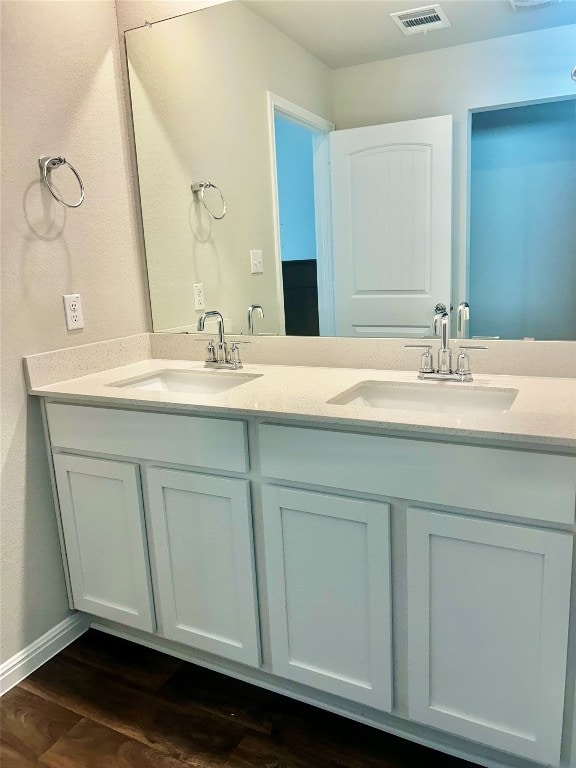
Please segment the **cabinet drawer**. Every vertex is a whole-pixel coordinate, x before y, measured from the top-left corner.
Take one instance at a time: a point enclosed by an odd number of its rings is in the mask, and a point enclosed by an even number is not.
[[[262,474],[268,477],[418,501],[572,525],[575,517],[576,489],[576,458],[502,449],[435,443],[414,440],[264,424],[260,428],[260,442]]]
[[[243,421],[224,420],[190,416],[78,406],[49,403],[47,409],[51,443],[53,447],[132,457],[192,466],[217,468],[226,471],[245,472],[248,468],[248,460],[245,425]]]

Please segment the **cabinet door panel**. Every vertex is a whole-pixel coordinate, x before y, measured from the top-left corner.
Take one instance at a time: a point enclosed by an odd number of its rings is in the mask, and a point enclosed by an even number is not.
[[[391,710],[389,506],[385,504],[275,487],[265,487],[264,492],[264,525],[266,545],[266,567],[269,596],[273,670],[275,674],[387,711]]]
[[[159,608],[164,637],[256,667],[260,662],[251,517],[248,481],[224,478],[152,467],[148,472],[153,549],[158,575]]]
[[[86,612],[144,630],[154,631],[154,624],[147,547],[138,467],[132,464],[59,454],[54,459],[61,514],[74,603],[75,607]]]
[[[409,658],[409,706],[412,719],[539,762],[555,765],[559,763],[566,666],[572,544],[571,535],[453,516],[419,509],[410,509],[408,518]]]

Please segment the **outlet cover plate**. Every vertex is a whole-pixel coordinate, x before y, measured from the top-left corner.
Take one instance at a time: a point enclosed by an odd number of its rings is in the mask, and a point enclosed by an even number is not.
[[[70,294],[63,296],[67,330],[78,330],[84,328],[84,324],[81,300],[80,294]]]

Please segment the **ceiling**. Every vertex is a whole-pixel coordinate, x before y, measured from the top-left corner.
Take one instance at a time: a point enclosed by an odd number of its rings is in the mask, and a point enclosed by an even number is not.
[[[453,26],[446,29],[431,30],[426,33],[405,36],[390,18],[390,13],[423,7],[428,4],[420,0],[244,0],[245,5],[283,32],[329,67],[335,69],[498,37],[569,24],[576,24],[576,0],[559,0],[554,5],[515,11],[508,0],[432,0],[432,4],[438,1]],[[575,61],[576,65],[576,34],[575,30]]]

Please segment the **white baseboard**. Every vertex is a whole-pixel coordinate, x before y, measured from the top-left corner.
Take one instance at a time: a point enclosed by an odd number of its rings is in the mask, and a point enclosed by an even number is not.
[[[42,665],[87,631],[90,624],[90,616],[80,612],[75,612],[21,651],[14,655],[0,666],[0,697],[6,693]]]

